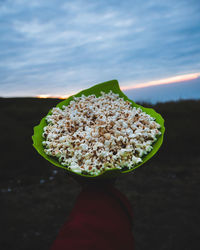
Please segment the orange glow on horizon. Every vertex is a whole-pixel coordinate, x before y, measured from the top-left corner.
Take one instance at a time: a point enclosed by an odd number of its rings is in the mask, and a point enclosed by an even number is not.
[[[66,99],[71,95],[57,95],[53,96],[48,94],[44,94],[42,95],[38,95],[35,97],[40,98],[45,98],[43,99],[47,98],[51,98],[62,99]]]
[[[157,85],[170,84],[185,81],[196,79],[200,76],[200,72],[196,73],[190,74],[176,76],[174,77],[165,78],[165,79],[156,80],[148,82],[137,84],[133,86],[123,86],[119,89],[124,90],[128,90],[130,89],[143,88]]]
[[[127,90],[139,88],[143,88],[153,86],[166,84],[170,84],[179,82],[191,80],[196,79],[199,77],[200,77],[200,72],[196,73],[188,74],[176,76],[163,79],[151,81],[143,83],[139,83],[132,86],[128,85],[129,86],[123,86],[119,88],[122,90]],[[45,94],[35,96],[38,98],[53,98],[62,99],[66,99],[70,96],[76,93],[70,93],[72,94],[64,95],[57,95]]]

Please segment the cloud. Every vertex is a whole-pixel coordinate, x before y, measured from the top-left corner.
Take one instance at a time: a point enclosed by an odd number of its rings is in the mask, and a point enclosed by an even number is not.
[[[165,78],[175,75],[199,72],[200,50],[199,46],[200,38],[200,29],[199,2],[191,0],[191,2],[179,0],[175,2],[171,0],[165,2],[157,0],[145,1],[100,1],[96,2],[91,0],[57,1],[46,1],[6,0],[0,6],[3,24],[0,28],[1,37],[0,54],[0,95],[10,95],[14,93],[32,95],[44,94],[47,84],[52,92],[56,92],[70,89],[73,83],[74,92],[102,81],[117,78],[122,86],[129,82],[135,83]]]

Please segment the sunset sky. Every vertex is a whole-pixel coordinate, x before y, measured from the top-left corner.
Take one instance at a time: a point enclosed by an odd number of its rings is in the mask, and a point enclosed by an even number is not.
[[[24,0],[0,0],[0,96],[4,97],[29,96],[67,96],[98,83],[117,78],[122,89],[128,89],[162,85],[192,80],[200,77],[200,0],[170,0],[166,1],[156,0],[134,0],[130,1],[110,0],[95,1],[91,0],[75,0],[71,1],[57,0],[36,0],[32,1]]]

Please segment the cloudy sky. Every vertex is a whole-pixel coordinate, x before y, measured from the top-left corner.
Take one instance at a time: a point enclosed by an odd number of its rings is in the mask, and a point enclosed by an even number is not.
[[[200,73],[200,0],[170,0],[166,1],[156,0],[103,0],[99,1],[89,0],[48,0],[0,0],[0,96],[26,96],[49,95],[70,95],[97,83],[113,79],[118,79],[120,86],[133,87],[137,85],[168,78],[196,73]]]

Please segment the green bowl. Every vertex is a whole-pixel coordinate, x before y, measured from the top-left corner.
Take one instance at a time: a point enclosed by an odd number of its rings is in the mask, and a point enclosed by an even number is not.
[[[46,155],[44,151],[44,147],[41,142],[45,139],[42,136],[44,127],[47,126],[46,115],[40,122],[40,124],[34,127],[34,133],[32,137],[33,143],[34,148],[38,151],[38,153],[51,163],[56,166],[64,169],[74,177],[78,175],[84,178],[112,178],[122,174],[128,173],[139,167],[149,160],[158,150],[162,144],[165,129],[164,124],[164,120],[161,115],[154,110],[149,108],[146,108],[142,106],[137,104],[131,100],[120,90],[119,85],[117,80],[112,80],[110,81],[104,82],[93,86],[93,87],[84,90],[73,96],[71,96],[65,100],[60,102],[56,107],[62,108],[63,105],[68,105],[74,96],[77,97],[81,96],[83,94],[86,96],[94,94],[98,97],[101,95],[101,91],[107,93],[111,90],[115,93],[119,94],[119,98],[120,97],[131,102],[133,107],[139,108],[151,116],[154,117],[156,122],[160,124],[161,128],[160,129],[161,134],[158,138],[153,144],[153,149],[146,155],[142,157],[142,162],[137,164],[132,168],[127,170],[113,169],[109,169],[97,175],[88,175],[84,174],[76,173],[66,167],[62,166],[56,158]],[[47,115],[51,114],[51,110],[50,110]]]

